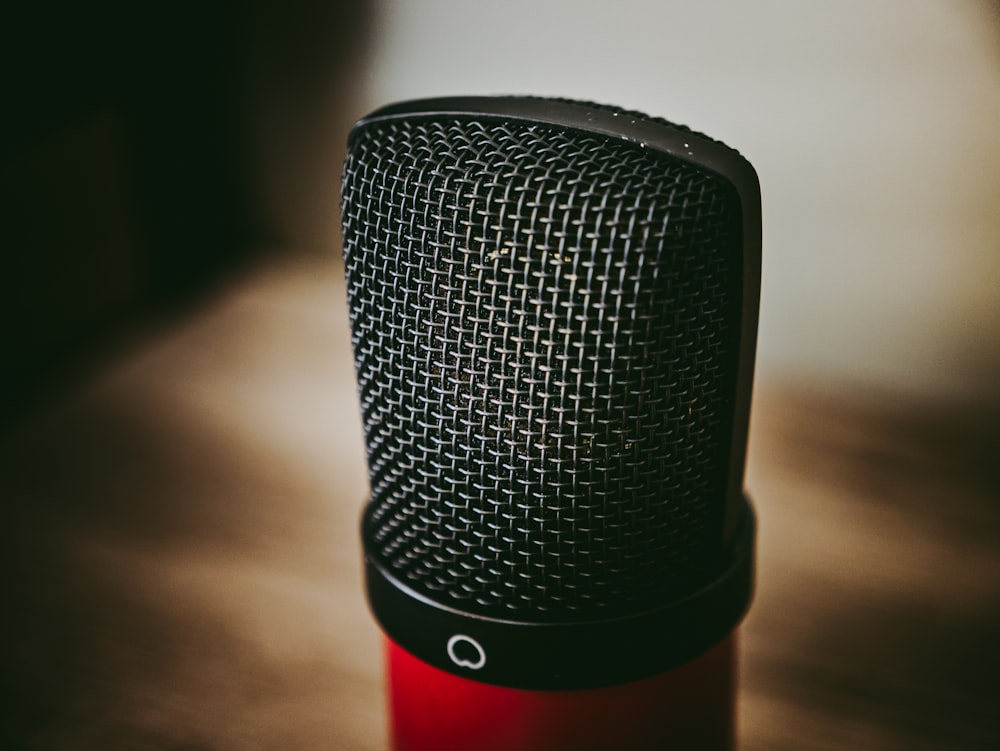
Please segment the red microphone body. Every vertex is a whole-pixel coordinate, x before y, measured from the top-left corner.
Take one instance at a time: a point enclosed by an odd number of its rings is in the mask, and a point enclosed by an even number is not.
[[[729,638],[681,667],[646,679],[599,689],[550,691],[518,689],[487,684],[442,671],[417,658],[390,641],[387,645],[391,746],[395,751],[579,751],[693,749],[700,751],[726,751],[734,747],[734,637]]]
[[[760,197],[755,171],[736,151],[679,125],[603,105],[546,99],[501,97],[426,100],[388,106],[359,121],[351,134],[344,176],[342,210],[348,298],[371,487],[362,526],[369,603],[387,638],[391,738],[395,751],[733,748],[735,630],[750,603],[753,585],[754,516],[742,490],[756,334],[760,271]]]

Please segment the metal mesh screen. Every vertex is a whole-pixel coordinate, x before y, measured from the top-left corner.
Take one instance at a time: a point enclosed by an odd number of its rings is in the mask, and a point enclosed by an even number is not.
[[[345,168],[342,209],[351,322],[372,492],[366,531],[366,550],[404,584],[442,603],[485,614],[543,619],[630,611],[699,585],[719,552],[739,313],[740,246],[739,207],[727,183],[705,171],[635,145],[576,130],[471,117],[378,121],[356,132]]]

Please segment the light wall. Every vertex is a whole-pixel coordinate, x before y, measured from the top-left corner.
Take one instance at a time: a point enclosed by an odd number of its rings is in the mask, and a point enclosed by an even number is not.
[[[755,164],[761,179],[764,205],[765,257],[758,371],[761,378],[810,377],[847,385],[959,398],[990,390],[1000,368],[1000,36],[989,5],[972,1],[890,0],[699,2],[532,0],[485,2],[383,0],[377,12],[375,44],[363,83],[367,108],[394,100],[446,94],[526,93],[590,99],[637,109],[690,125],[739,149]]]

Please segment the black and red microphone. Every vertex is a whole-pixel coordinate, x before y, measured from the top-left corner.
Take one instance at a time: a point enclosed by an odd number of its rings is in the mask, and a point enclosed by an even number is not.
[[[348,298],[371,488],[362,526],[369,602],[387,637],[393,748],[403,750],[731,748],[733,741],[733,633],[750,603],[753,578],[754,517],[742,490],[760,281],[760,197],[755,171],[736,151],[686,128],[616,108],[562,100],[498,97],[424,100],[385,107],[358,122],[351,134],[344,175],[342,211]]]

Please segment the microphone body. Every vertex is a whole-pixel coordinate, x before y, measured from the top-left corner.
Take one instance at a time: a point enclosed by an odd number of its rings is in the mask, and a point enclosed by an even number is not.
[[[388,640],[387,647],[391,748],[396,751],[606,751],[617,748],[629,751],[663,751],[667,749],[728,751],[734,747],[734,637],[730,636],[704,654],[679,668],[642,680],[604,688],[575,690],[529,690],[497,686],[460,677],[429,665]]]
[[[679,125],[596,104],[529,98],[461,98],[407,102],[383,108],[358,122],[351,134],[344,174],[342,209],[348,298],[371,489],[362,524],[368,601],[387,638],[392,735],[396,751],[431,749],[731,748],[733,736],[733,633],[752,599],[755,521],[742,488],[759,302],[760,200],[756,174],[736,151]]]

